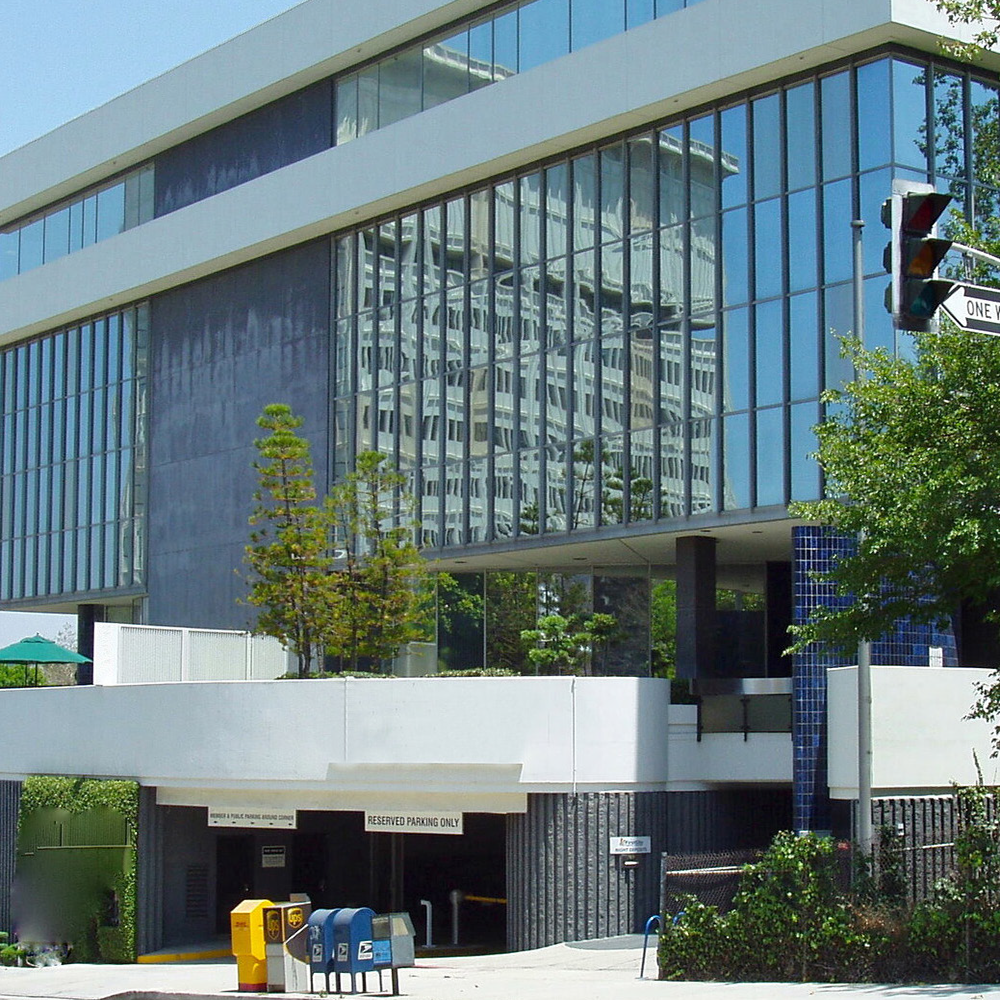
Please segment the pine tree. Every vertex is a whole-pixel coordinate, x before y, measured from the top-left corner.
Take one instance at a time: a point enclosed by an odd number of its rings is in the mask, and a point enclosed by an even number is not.
[[[309,443],[295,432],[304,422],[285,404],[268,404],[256,423],[270,434],[254,441],[260,457],[254,464],[260,483],[253,495],[256,505],[249,519],[252,529],[244,560],[250,566],[248,603],[260,609],[256,629],[279,639],[296,657],[299,677],[310,674],[314,651],[323,648],[331,631],[334,605],[331,577],[332,558],[329,551],[330,517],[327,507],[318,503]]]

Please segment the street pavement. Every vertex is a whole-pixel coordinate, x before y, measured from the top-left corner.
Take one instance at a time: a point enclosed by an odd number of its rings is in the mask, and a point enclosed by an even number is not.
[[[400,995],[421,1000],[664,1000],[918,1000],[1000,1000],[1000,984],[966,986],[940,985],[885,986],[881,985],[657,982],[653,937],[646,960],[645,978],[639,978],[643,939],[640,934],[601,940],[559,945],[527,952],[484,956],[420,958],[415,968],[399,970]],[[234,960],[211,960],[120,966],[74,964],[36,969],[0,968],[0,998],[62,998],[66,1000],[187,1000],[192,997],[231,1000],[238,994]],[[369,974],[367,983],[373,995],[378,995],[378,974]],[[350,976],[341,976],[341,988],[350,990]],[[323,977],[315,977],[315,991],[324,990]],[[384,974],[385,994],[391,992],[390,975]],[[257,994],[241,994],[250,1000]]]

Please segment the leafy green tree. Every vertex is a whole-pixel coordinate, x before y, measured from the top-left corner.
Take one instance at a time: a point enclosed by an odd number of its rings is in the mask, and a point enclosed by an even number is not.
[[[986,50],[995,46],[1000,36],[1000,3],[995,0],[932,0],[938,10],[946,15],[952,25],[972,25],[976,28],[972,44],[952,41],[943,41],[943,48],[952,54],[964,59],[978,59]]]
[[[0,663],[0,688],[17,688],[47,686],[48,682],[44,673],[40,673],[38,666],[20,663],[14,664],[6,664]]]
[[[846,349],[859,375],[854,382],[826,393],[827,418],[817,429],[820,463],[827,477],[827,500],[792,505],[792,515],[818,521],[855,537],[864,530],[855,555],[838,561],[828,578],[846,599],[839,608],[818,608],[810,622],[794,627],[797,649],[820,639],[850,649],[862,636],[873,640],[888,632],[899,618],[944,623],[961,602],[983,616],[996,612],[1000,583],[1000,464],[996,460],[996,443],[1000,434],[1000,340],[971,336],[946,328],[940,332],[915,335],[915,358],[889,357],[884,351],[867,351],[854,341]]]
[[[602,613],[588,615],[571,615],[567,617],[559,614],[545,615],[539,618],[535,629],[526,630],[521,634],[524,641],[536,644],[527,653],[529,660],[535,665],[537,673],[548,674],[586,674],[591,653],[597,645],[608,641],[617,629],[617,621],[614,616]]]
[[[317,500],[309,443],[295,432],[304,422],[285,404],[266,405],[256,424],[270,433],[254,442],[259,458],[253,463],[260,482],[253,495],[256,504],[249,520],[252,529],[244,560],[249,567],[249,593],[245,601],[259,609],[256,627],[262,633],[277,637],[297,658],[297,672],[300,677],[310,674],[315,650],[322,648],[331,629],[332,593],[330,572],[331,558],[328,550],[329,514]]]
[[[529,662],[528,655],[531,643],[523,638],[523,634],[534,626],[537,616],[538,592],[538,578],[535,573],[513,572],[487,573],[485,614],[487,666],[524,673]]]
[[[336,571],[330,576],[332,621],[327,640],[327,651],[338,658],[343,668],[357,670],[361,664],[378,664],[395,656],[404,644],[426,638],[432,613],[426,565],[413,541],[413,525],[409,519],[414,505],[413,497],[404,491],[405,477],[388,467],[386,455],[370,451],[358,454],[354,469],[331,491],[325,506],[333,531],[337,560]]]
[[[676,651],[677,605],[676,584],[675,580],[662,580],[650,589],[650,622],[653,671],[656,676],[672,678],[676,671]]]

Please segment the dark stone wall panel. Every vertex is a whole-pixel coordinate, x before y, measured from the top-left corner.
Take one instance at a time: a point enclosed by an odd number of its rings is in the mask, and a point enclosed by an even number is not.
[[[514,950],[542,947],[556,943],[617,935],[640,930],[649,916],[658,911],[658,859],[666,841],[666,792],[640,793],[530,794],[526,814],[507,816],[508,947]],[[651,836],[652,854],[642,856],[638,868],[626,868],[619,857],[610,855],[610,836]]]
[[[160,949],[163,944],[163,808],[156,805],[156,792],[154,788],[140,787],[137,841],[137,908],[136,919],[137,953],[141,955]]]
[[[15,873],[19,806],[21,793],[21,782],[13,781],[0,781],[0,931],[10,932],[12,928],[11,923],[11,889]]]
[[[899,837],[908,894],[911,901],[924,899],[931,895],[935,883],[950,872],[954,863],[954,839],[960,828],[960,818],[957,800],[951,795],[876,799],[872,803],[872,827],[877,851],[882,827]],[[989,807],[995,812],[995,803]]]
[[[247,114],[170,149],[155,158],[155,215],[160,216],[238,185],[329,148],[332,144],[332,84],[329,78]]]
[[[328,446],[328,376],[330,261],[328,241],[318,241],[159,295],[152,301],[150,370],[148,566],[149,623],[214,628],[245,628],[251,611],[236,602],[247,590],[235,571],[241,568],[256,477],[251,466],[257,456],[252,441],[261,434],[255,420],[267,403],[286,402],[305,420],[301,433],[310,440],[318,487],[325,487]]]

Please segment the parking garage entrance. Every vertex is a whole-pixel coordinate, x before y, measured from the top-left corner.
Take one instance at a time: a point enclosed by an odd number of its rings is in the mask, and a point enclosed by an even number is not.
[[[292,892],[306,892],[316,908],[370,906],[378,912],[408,911],[417,930],[417,945],[425,945],[429,913],[431,944],[480,951],[504,950],[506,939],[506,815],[464,813],[460,835],[366,831],[364,812],[298,811],[295,830],[221,828],[207,827],[203,808],[165,806],[164,899],[175,903],[164,910],[164,945],[189,942],[210,935],[229,935],[229,911],[243,898],[287,899]]]

